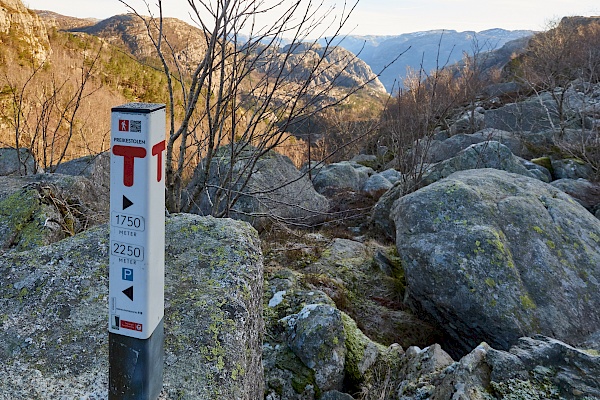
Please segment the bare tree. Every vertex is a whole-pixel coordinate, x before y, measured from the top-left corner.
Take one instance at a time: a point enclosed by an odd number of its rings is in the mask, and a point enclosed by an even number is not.
[[[403,193],[409,193],[419,188],[423,176],[426,171],[430,146],[437,129],[448,129],[450,117],[463,98],[453,69],[448,67],[448,60],[442,62],[439,58],[439,44],[438,46],[437,67],[429,73],[422,67],[417,71],[409,71],[404,82],[404,89],[400,90],[396,98],[386,109],[383,115],[383,121],[381,141],[389,147],[394,154],[394,167],[402,173],[401,184]]]
[[[188,65],[179,57],[164,29],[163,2],[158,0],[156,17],[146,1],[146,10],[151,17],[143,16],[125,0],[120,0],[143,21],[161,62],[169,87],[169,123],[166,150],[166,166],[167,206],[172,211],[184,210],[203,196],[209,201],[212,215],[226,217],[243,192],[259,158],[289,139],[288,127],[306,120],[316,113],[336,105],[368,83],[344,92],[337,89],[337,83],[343,78],[344,68],[356,59],[351,55],[335,64],[326,62],[335,49],[333,43],[341,38],[341,32],[356,4],[344,4],[340,11],[306,0],[268,2],[249,0],[188,0],[190,14],[203,33],[204,54],[200,61]],[[196,184],[190,193],[185,193],[186,173],[200,160],[194,179]],[[225,170],[215,170],[215,159],[227,159],[230,167]],[[316,37],[321,38],[328,32],[324,46],[318,45]],[[260,24],[264,16],[271,16],[267,25]]]

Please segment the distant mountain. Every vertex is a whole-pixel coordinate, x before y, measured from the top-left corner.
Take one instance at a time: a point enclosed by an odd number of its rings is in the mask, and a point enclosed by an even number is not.
[[[386,89],[364,61],[356,57],[347,50],[341,47],[330,49],[326,52],[317,45],[311,47],[299,46],[293,50],[290,57],[285,57],[286,48],[281,49],[281,60],[288,59],[285,63],[279,62],[266,69],[259,67],[259,72],[265,72],[269,69],[277,68],[286,70],[286,79],[295,80],[306,79],[311,70],[309,66],[321,57],[325,58],[317,85],[325,85],[330,81],[336,80],[335,86],[348,89],[363,85],[368,82],[367,87],[379,93],[385,93]],[[112,44],[125,49],[139,59],[145,59],[155,56],[154,46],[148,37],[146,27],[139,18],[132,14],[114,16],[91,25],[72,28],[69,32],[81,32],[100,37]],[[207,40],[205,32],[178,19],[172,18],[164,18],[164,25],[165,33],[179,60],[185,60],[191,64],[198,64],[204,56]],[[344,70],[340,70],[340,66],[345,66]]]
[[[375,73],[381,73],[380,79],[388,92],[396,91],[401,86],[409,67],[418,70],[422,66],[427,73],[436,68],[453,64],[461,60],[464,52],[472,54],[475,47],[482,52],[500,49],[505,43],[533,35],[534,31],[522,30],[511,31],[502,29],[492,29],[479,32],[470,31],[460,32],[452,30],[437,30],[409,33],[396,36],[349,36],[343,39],[341,43],[333,42],[359,56],[364,61],[368,64]],[[383,68],[402,52],[405,52],[395,63],[382,72]]]
[[[53,27],[59,30],[66,30],[88,26],[96,24],[100,20],[92,18],[80,18],[67,16],[59,14],[58,13],[46,10],[31,10],[34,12],[43,20],[47,27]]]

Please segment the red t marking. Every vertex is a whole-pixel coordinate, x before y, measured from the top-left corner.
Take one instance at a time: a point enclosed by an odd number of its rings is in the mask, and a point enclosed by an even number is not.
[[[157,182],[160,182],[162,179],[162,153],[165,149],[165,142],[163,139],[163,141],[156,144],[152,147],[152,151],[151,151],[153,156],[157,155]]]
[[[112,151],[115,155],[124,157],[124,167],[123,182],[126,187],[130,187],[133,186],[134,180],[134,158],[142,158],[146,157],[146,149],[142,147],[114,145]]]

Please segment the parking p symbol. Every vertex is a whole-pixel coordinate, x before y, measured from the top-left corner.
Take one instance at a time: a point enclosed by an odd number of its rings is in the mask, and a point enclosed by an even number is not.
[[[125,268],[123,268],[122,271],[122,279],[128,281],[133,281],[133,269]]]

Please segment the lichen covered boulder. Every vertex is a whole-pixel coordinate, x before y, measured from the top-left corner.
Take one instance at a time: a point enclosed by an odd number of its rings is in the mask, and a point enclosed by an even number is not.
[[[299,313],[288,316],[282,321],[285,325],[287,342],[288,346],[303,363],[315,373],[315,382],[320,391],[338,390],[342,389],[344,377],[344,369],[346,353],[344,329],[341,312],[333,306],[324,304],[308,304]]]
[[[482,168],[494,168],[531,177],[536,177],[528,171],[506,145],[496,141],[487,141],[472,145],[461,151],[454,157],[439,163],[430,168],[423,176],[423,184],[427,185],[446,177],[457,171]]]
[[[523,337],[508,351],[496,350],[485,343],[481,344],[458,362],[451,365],[431,381],[436,381],[436,386],[431,394],[431,399],[446,399],[451,398],[474,399],[597,399],[600,395],[600,357],[557,340],[539,335],[532,337]]]
[[[0,177],[0,252],[8,250],[27,250],[42,245],[50,244],[105,221],[108,209],[108,201],[102,201],[93,182],[83,177],[76,177],[57,174],[40,174],[21,177],[10,176]]]
[[[557,338],[571,344],[578,344],[595,331],[600,323],[600,221],[565,193],[538,180],[494,169],[482,169],[459,172],[396,201],[391,214],[396,226],[396,244],[405,270],[408,298],[416,311],[427,315],[438,323],[452,339],[456,354],[464,354],[484,340],[495,348],[506,350],[520,337],[539,333]]]
[[[161,399],[197,398],[202,399],[238,399],[255,400],[263,397],[263,372],[261,358],[262,330],[262,257],[257,234],[247,223],[181,214],[171,216],[166,222],[165,309],[165,378]],[[103,225],[52,245],[21,253],[9,253],[0,260],[0,391],[6,398],[25,399],[87,398],[106,399],[108,392],[108,347],[107,314],[109,242],[108,227]]]

